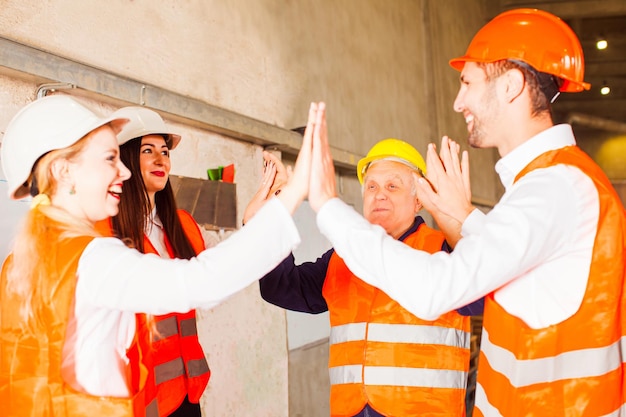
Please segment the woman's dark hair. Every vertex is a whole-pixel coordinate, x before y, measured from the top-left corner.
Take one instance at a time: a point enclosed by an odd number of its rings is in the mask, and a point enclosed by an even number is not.
[[[119,207],[119,213],[112,220],[113,233],[122,240],[130,239],[135,248],[145,253],[144,242],[144,236],[149,216],[151,212],[150,203],[140,168],[141,137],[131,140],[120,146],[120,158],[132,173],[131,178],[125,181]],[[177,206],[169,179],[163,190],[156,192],[155,197],[156,212],[163,225],[165,234],[173,249],[175,258],[189,259],[197,255],[184,232],[177,214]]]

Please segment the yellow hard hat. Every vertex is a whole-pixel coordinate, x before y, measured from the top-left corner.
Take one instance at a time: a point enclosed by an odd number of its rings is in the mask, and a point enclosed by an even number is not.
[[[405,164],[417,171],[421,171],[424,175],[426,172],[426,165],[424,160],[420,153],[410,144],[401,140],[393,138],[388,138],[380,141],[371,148],[366,157],[360,160],[357,165],[357,175],[361,184],[363,184],[363,178],[371,162],[383,159],[395,160]]]

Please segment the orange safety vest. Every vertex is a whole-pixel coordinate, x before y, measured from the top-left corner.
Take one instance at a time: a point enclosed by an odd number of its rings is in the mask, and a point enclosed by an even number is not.
[[[19,313],[22,300],[13,293],[7,292],[6,270],[13,260],[10,255],[3,266],[0,281],[0,414],[5,417],[87,417],[98,416],[129,417],[133,415],[133,400],[129,398],[96,397],[76,391],[65,383],[61,376],[62,353],[68,321],[73,311],[78,260],[93,237],[78,237],[59,240],[59,232],[52,230],[44,239],[58,242],[46,256],[55,261],[57,273],[33,293],[33,304],[37,318],[35,322],[25,323]],[[139,368],[139,362],[133,362],[128,370],[130,380],[140,387],[140,383],[136,373]],[[130,350],[139,354],[139,348],[134,344]]]
[[[465,395],[470,353],[470,319],[455,312],[446,313],[434,321],[421,320],[402,307],[385,293],[356,277],[337,254],[333,253],[330,260],[322,292],[328,305],[331,329],[330,336],[329,368],[331,388],[330,399],[331,416],[354,416],[368,404],[378,412],[390,417],[416,415],[465,417]],[[440,251],[444,240],[443,234],[423,224],[403,241],[406,245],[432,253]]]
[[[208,383],[210,376],[210,370],[197,336],[196,318],[195,309],[185,313],[173,313],[153,317],[156,332],[152,331],[152,326],[145,314],[137,314],[137,329],[139,339],[151,346],[150,353],[143,359],[148,369],[148,377],[141,395],[137,396],[134,413],[138,417],[157,417],[168,416],[181,405],[186,395],[191,403],[198,403]],[[177,213],[184,232],[197,255],[206,248],[201,232],[192,216],[186,211],[179,209]],[[159,254],[148,238],[144,235],[144,252]],[[170,257],[174,256],[173,248],[165,235],[165,244]],[[101,223],[98,228],[106,233],[110,233],[111,224],[108,222],[109,231],[104,231]]]
[[[517,176],[516,181],[531,170],[562,164],[576,166],[592,179],[597,189],[599,198],[599,218],[591,262],[587,287],[579,310],[563,322],[540,329],[529,328],[522,320],[510,314],[499,305],[492,294],[486,297],[478,375],[475,416],[605,416],[623,416],[625,408],[624,383],[624,341],[626,326],[622,325],[625,318],[622,309],[624,295],[626,219],[623,206],[606,176],[594,162],[575,145],[542,154],[532,162]]]

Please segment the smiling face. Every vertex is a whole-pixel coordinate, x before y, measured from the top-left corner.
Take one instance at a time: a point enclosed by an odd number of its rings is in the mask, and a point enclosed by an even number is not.
[[[412,174],[413,172],[408,166],[396,161],[381,160],[371,164],[364,177],[363,194],[363,209],[364,217],[373,224],[382,226],[388,234],[397,239],[409,229],[414,222],[414,218],[421,206],[417,198]]]
[[[495,85],[499,80],[489,80],[484,69],[474,62],[466,62],[460,77],[461,85],[454,103],[454,110],[463,114],[466,122],[469,135],[468,142],[470,146],[480,148],[495,147],[494,138],[498,137],[497,126],[496,122],[500,113],[500,108],[497,98]]]
[[[157,135],[149,135],[142,137],[141,141],[140,156],[139,160],[141,173],[152,207],[154,207],[154,197],[155,193],[164,189],[168,181],[171,164],[168,147],[163,136]]]
[[[67,166],[60,171],[67,172],[63,176],[66,186],[59,189],[60,199],[65,209],[77,217],[92,223],[117,214],[123,182],[130,177],[130,172],[120,160],[116,135],[110,126],[106,125],[91,132],[85,140],[87,141],[82,151],[72,160],[67,161]]]

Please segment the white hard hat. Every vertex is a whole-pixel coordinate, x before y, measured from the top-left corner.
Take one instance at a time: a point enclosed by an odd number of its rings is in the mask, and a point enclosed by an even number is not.
[[[121,108],[114,112],[112,116],[129,119],[129,121],[118,134],[118,139],[121,144],[133,139],[149,135],[161,135],[166,137],[167,146],[171,150],[177,146],[181,139],[180,135],[172,133],[166,126],[164,121],[158,113],[148,108],[137,106],[130,106]]]
[[[119,129],[120,125],[126,122],[125,118],[117,116],[103,118],[97,115],[69,96],[65,95],[52,95],[38,99],[22,108],[12,119],[6,129],[0,149],[3,170],[8,184],[8,196],[13,199],[18,199],[28,196],[29,192],[28,181],[34,165],[39,158],[52,150],[61,149],[71,146],[90,132],[102,126],[112,122],[111,126],[115,130]]]

